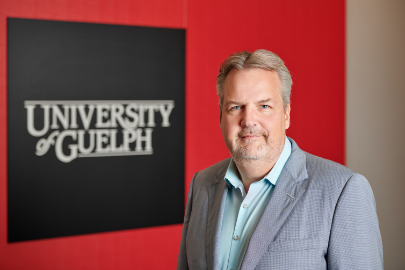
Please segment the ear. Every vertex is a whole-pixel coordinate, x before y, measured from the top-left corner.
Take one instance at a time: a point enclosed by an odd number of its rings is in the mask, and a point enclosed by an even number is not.
[[[286,107],[285,112],[285,129],[288,129],[290,126],[290,117],[291,107],[289,103]]]
[[[221,124],[222,112],[222,108],[220,106],[220,110],[219,121],[220,126]]]

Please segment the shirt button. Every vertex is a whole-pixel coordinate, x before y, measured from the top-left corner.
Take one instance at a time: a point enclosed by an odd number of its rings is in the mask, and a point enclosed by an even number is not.
[[[234,240],[239,240],[239,236],[234,236]]]
[[[247,209],[246,208],[249,206],[247,204],[243,204],[243,208]]]

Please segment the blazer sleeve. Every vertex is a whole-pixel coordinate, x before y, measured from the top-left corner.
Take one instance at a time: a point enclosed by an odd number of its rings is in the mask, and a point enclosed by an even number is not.
[[[195,178],[197,174],[196,172],[190,184],[187,202],[185,214],[181,240],[179,253],[178,257],[177,270],[182,270],[189,269],[187,259],[186,247],[186,243],[188,228],[191,213],[192,209],[193,191],[193,186]]]
[[[347,182],[341,193],[336,206],[331,228],[331,231],[327,256],[328,264],[328,269],[365,269],[372,270],[383,269],[383,251],[382,242],[376,210],[375,202],[372,190],[368,182],[362,175],[355,173]]]

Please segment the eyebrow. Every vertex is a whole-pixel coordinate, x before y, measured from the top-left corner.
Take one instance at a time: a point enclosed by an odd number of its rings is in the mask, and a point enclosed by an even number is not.
[[[232,104],[234,104],[238,105],[242,104],[242,103],[232,100],[231,100],[225,103],[225,105],[226,107]]]
[[[225,103],[225,107],[227,107],[232,104],[233,105],[239,105],[243,104],[242,102],[238,102],[234,100],[231,100]],[[273,98],[270,98],[266,99],[260,100],[255,103],[260,104],[266,103],[272,101],[270,102],[274,102],[274,99]]]
[[[257,103],[260,103],[258,104],[262,103],[266,103],[273,100],[272,98],[268,98],[268,99],[258,101]]]

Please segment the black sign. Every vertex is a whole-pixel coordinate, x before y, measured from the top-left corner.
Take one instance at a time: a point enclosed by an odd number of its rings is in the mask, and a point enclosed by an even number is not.
[[[9,242],[182,223],[184,211],[184,158],[185,30],[21,19],[8,19],[8,238]]]

